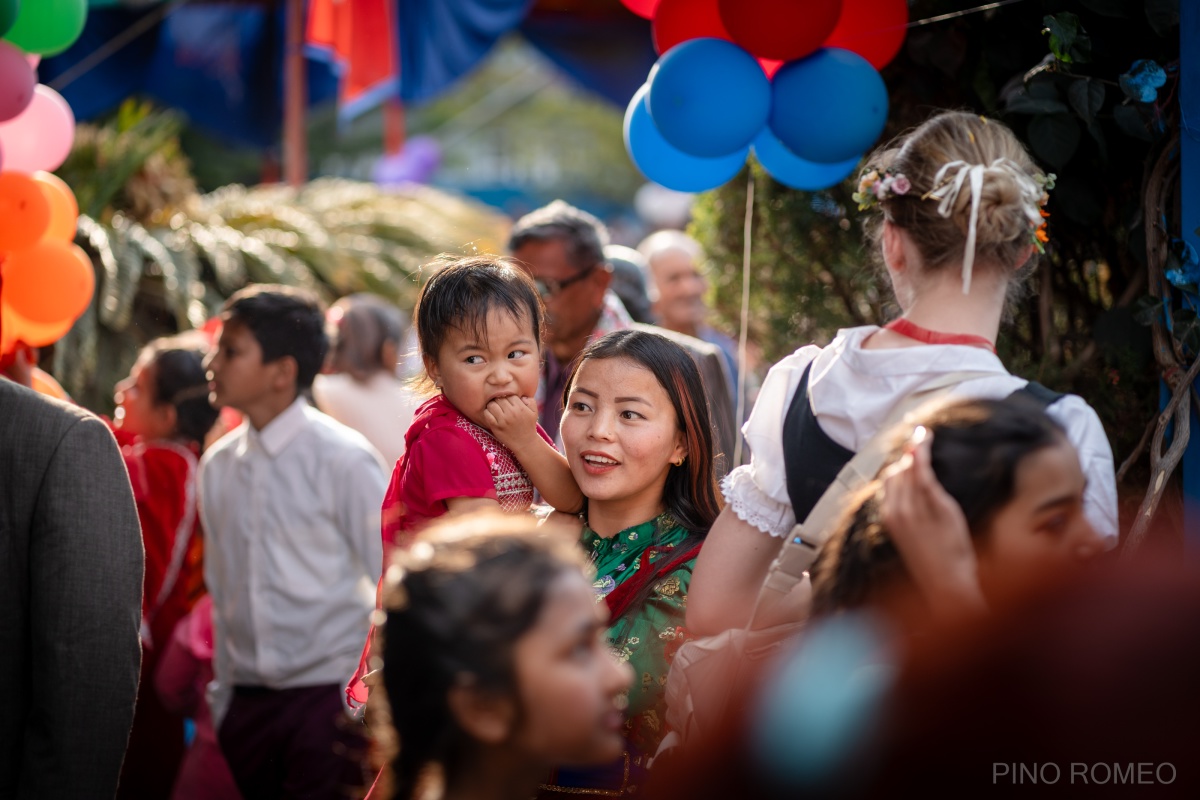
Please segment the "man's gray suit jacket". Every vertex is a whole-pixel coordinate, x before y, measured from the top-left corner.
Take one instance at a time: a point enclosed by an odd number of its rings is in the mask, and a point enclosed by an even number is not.
[[[144,557],[139,524],[128,475],[115,440],[103,421],[83,409],[47,398],[0,377],[0,798],[111,798],[115,792],[132,722],[140,668],[139,632]]]

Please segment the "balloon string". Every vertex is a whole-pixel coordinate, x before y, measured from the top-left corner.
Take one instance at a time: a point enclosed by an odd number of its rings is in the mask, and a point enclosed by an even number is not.
[[[904,26],[906,28],[912,28],[943,21],[946,21],[971,14],[992,10],[1005,6],[1025,1],[1023,0],[998,0],[1000,1],[990,3],[980,6],[955,12],[948,13],[911,22]]]
[[[848,42],[873,36],[891,31],[904,30],[950,20],[968,15],[997,9],[1001,7],[1023,2],[1025,0],[997,0],[999,1],[971,8],[913,21],[900,25],[894,25],[876,28],[870,30],[858,31],[853,34],[840,37],[844,41]]]
[[[731,470],[742,463],[744,436],[741,428],[745,413],[747,371],[748,373],[747,354],[749,310],[749,299],[752,243],[751,239],[755,188],[753,169],[748,169],[746,212],[743,231],[744,243],[742,274],[742,290],[737,364],[738,370],[735,426],[737,430],[733,461],[729,466]]]

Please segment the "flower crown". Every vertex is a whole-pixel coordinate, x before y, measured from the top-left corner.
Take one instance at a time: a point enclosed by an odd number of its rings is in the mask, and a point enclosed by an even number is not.
[[[963,263],[964,293],[969,292],[974,256],[979,205],[983,177],[987,172],[1004,171],[1015,177],[1020,185],[1023,209],[1031,227],[1031,244],[1042,254],[1049,240],[1046,220],[1050,214],[1043,209],[1049,200],[1048,192],[1054,188],[1056,177],[1053,173],[1028,175],[1016,162],[1001,157],[990,164],[969,164],[960,160],[950,162],[941,167],[934,178],[934,188],[920,196],[921,200],[934,199],[939,201],[938,214],[948,219],[956,205],[960,192],[966,187],[970,193],[971,203],[968,233]],[[912,189],[910,180],[900,172],[872,169],[861,175],[857,191],[851,196],[858,204],[858,210],[863,211],[884,201],[908,194]]]
[[[901,173],[895,173],[885,170],[882,174],[875,168],[861,175],[857,190],[852,196],[853,200],[858,203],[858,209],[862,211],[885,200],[898,196],[906,195],[911,189],[911,184],[908,178]]]

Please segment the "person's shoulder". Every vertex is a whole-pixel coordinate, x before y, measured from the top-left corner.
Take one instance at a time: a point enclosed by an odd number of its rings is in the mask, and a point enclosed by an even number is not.
[[[70,402],[47,396],[9,380],[0,378],[0,407],[9,421],[26,429],[31,424],[39,428],[46,428],[66,430],[82,420],[94,420],[102,425],[102,420],[91,412]]]
[[[319,441],[324,452],[338,452],[348,455],[356,455],[364,452],[373,456],[377,455],[376,450],[362,433],[340,422],[331,416],[312,406],[305,406],[304,411],[308,433]]]
[[[93,464],[96,458],[108,456],[110,450],[113,457],[120,460],[120,450],[107,423],[95,414],[70,402],[49,397],[0,377],[0,451],[6,451],[13,459],[31,466],[36,463],[47,463],[59,457],[87,457]]]
[[[246,437],[249,426],[248,420],[243,420],[239,425],[222,436],[205,450],[200,460],[201,468],[214,461],[231,458],[238,446]]]
[[[1109,445],[1101,419],[1093,407],[1083,398],[1074,394],[1064,394],[1045,407],[1047,414],[1065,428],[1073,442],[1079,447],[1086,443],[1102,443]]]
[[[183,445],[161,441],[140,442],[137,446],[136,454],[150,469],[159,470],[168,470],[175,473],[186,472],[195,468],[197,461],[196,454]]]
[[[802,346],[777,362],[768,370],[767,381],[771,380],[773,375],[777,381],[783,379],[792,374],[804,370],[819,356],[828,349],[814,344]]]

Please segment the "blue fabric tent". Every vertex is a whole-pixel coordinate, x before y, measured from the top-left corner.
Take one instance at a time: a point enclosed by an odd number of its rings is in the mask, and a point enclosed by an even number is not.
[[[159,5],[92,7],[83,36],[66,52],[41,62],[40,80],[60,91],[82,121],[108,112],[130,95],[145,94],[186,114],[192,123],[228,141],[265,148],[278,142],[282,120],[282,75],[284,16],[278,4],[197,0],[173,10]],[[531,8],[531,0],[397,0],[401,73],[399,96],[408,105],[434,99],[477,66],[501,37],[519,28],[530,42],[584,87],[623,107],[643,80],[654,60],[648,23],[630,13],[614,0],[612,13],[588,17]],[[314,105],[336,96],[336,78],[327,64],[312,60],[309,70],[309,99]],[[155,21],[145,32],[104,60],[81,72],[78,65],[148,15]]]

